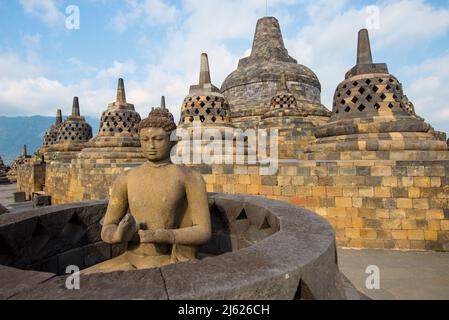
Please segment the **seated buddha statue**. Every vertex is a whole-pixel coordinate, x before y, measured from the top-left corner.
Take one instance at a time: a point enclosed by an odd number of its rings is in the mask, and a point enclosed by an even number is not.
[[[197,248],[211,240],[211,222],[206,189],[201,175],[185,166],[172,164],[170,157],[171,150],[177,143],[170,140],[171,133],[177,128],[172,115],[164,106],[153,110],[148,117],[141,122],[139,127],[141,146],[147,161],[141,166],[130,170],[117,178],[113,185],[101,232],[101,237],[104,242],[111,244],[128,243],[128,248],[125,253],[117,257],[87,269],[82,272],[84,274],[145,269],[196,259]]]

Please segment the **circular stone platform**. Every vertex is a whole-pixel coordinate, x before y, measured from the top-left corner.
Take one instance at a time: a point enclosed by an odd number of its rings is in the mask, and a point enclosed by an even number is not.
[[[82,269],[119,255],[127,248],[122,245],[108,245],[100,241],[100,222],[106,210],[107,202],[89,202],[78,204],[48,207],[15,214],[0,215],[0,299],[252,299],[349,299],[348,292],[355,292],[352,286],[344,280],[338,269],[334,231],[326,220],[310,211],[285,203],[256,197],[218,194],[209,194],[209,200],[212,217],[213,235],[211,241],[200,249],[199,260],[153,269],[81,276],[79,290],[67,290],[65,269],[69,265],[77,265]]]

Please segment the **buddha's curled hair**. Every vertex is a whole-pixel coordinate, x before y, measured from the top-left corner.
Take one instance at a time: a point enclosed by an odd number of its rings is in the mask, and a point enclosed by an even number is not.
[[[177,129],[177,127],[174,121],[174,118],[167,108],[156,108],[151,111],[148,117],[142,120],[139,125],[139,130],[146,128],[162,128],[167,132],[171,132]]]

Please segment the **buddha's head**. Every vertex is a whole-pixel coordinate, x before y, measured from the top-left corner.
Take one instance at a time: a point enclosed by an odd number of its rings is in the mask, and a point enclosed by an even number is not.
[[[147,118],[141,121],[139,125],[141,146],[145,156],[150,162],[156,163],[164,161],[170,158],[170,154],[171,150],[176,143],[170,140],[171,133],[177,128],[173,116],[166,108],[162,107],[152,110]]]

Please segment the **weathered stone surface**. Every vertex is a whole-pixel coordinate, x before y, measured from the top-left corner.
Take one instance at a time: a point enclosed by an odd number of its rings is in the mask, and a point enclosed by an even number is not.
[[[411,159],[418,160],[422,157],[422,152],[439,151],[442,157],[449,159],[447,144],[441,140],[429,124],[415,114],[410,102],[404,94],[402,85],[393,75],[389,74],[386,64],[373,64],[368,34],[368,30],[364,29],[359,31],[357,65],[345,75],[345,80],[338,85],[334,97],[332,115],[328,123],[315,129],[315,136],[319,139],[305,149],[307,159],[332,159],[333,155],[326,153],[330,151],[343,152],[349,152],[351,160],[356,160],[359,152],[362,160],[372,159],[389,160],[397,160],[408,159],[406,151],[420,151]]]
[[[0,300],[9,299],[25,291],[26,292],[30,290],[34,287],[54,277],[55,275],[50,273],[46,273],[33,271],[25,271],[0,265]],[[36,299],[41,299],[41,297],[36,297]]]
[[[81,275],[80,290],[68,290],[65,284],[66,276],[55,277],[45,282],[27,287],[11,298],[18,299],[346,299],[346,294],[336,260],[335,236],[330,225],[324,219],[309,211],[284,203],[256,197],[210,194],[210,205],[216,217],[214,228],[216,247],[211,250],[212,254],[229,252],[222,255],[204,258],[200,260],[166,266],[158,269],[89,275]],[[86,263],[91,259],[90,253],[94,252],[94,258],[105,258],[112,250],[100,242],[71,250],[58,255],[59,269],[68,264]],[[226,223],[236,223],[237,208],[246,207],[249,213],[246,217],[255,235],[259,229],[259,235],[241,249],[235,245],[230,246],[235,240],[233,234],[226,234]],[[77,205],[95,210],[95,206],[105,207],[103,203]],[[19,288],[22,277],[15,277]],[[228,210],[234,211],[233,215],[227,214]],[[254,214],[258,207],[261,214]],[[268,229],[275,233],[266,233]],[[31,217],[40,216],[33,213]],[[26,273],[35,271],[18,271]],[[228,221],[230,215],[233,219]]]
[[[67,276],[56,277],[31,290],[25,290],[11,298],[19,300],[33,300],[37,299],[42,300],[168,300],[160,270],[156,269],[122,272],[118,272],[107,274],[99,274],[86,276],[80,275],[80,290],[67,290],[66,283]]]
[[[97,243],[85,246],[83,249],[84,265],[86,268],[97,264],[103,262],[112,258],[111,253],[111,245],[107,244],[103,242],[99,242]]]
[[[18,191],[20,192],[14,192],[14,202],[16,203],[25,202],[26,200],[26,196],[25,192]]]
[[[8,209],[1,204],[0,205],[0,215],[6,213],[10,212],[9,211]]]
[[[33,207],[37,207],[50,206],[51,204],[51,196],[47,195],[37,194],[37,193],[33,195]]]
[[[281,71],[285,71],[291,91],[307,114],[317,116],[317,123],[324,123],[329,115],[329,111],[321,105],[320,98],[321,87],[318,78],[310,69],[302,65],[298,64],[296,60],[290,57],[283,41],[279,23],[275,17],[266,17],[259,20],[256,27],[252,50],[250,57],[241,59],[237,69],[228,76],[222,84],[221,91],[228,100],[230,104],[234,123],[242,128],[249,127],[256,127],[261,118],[269,109],[270,101],[276,93],[276,88],[280,78]]]

